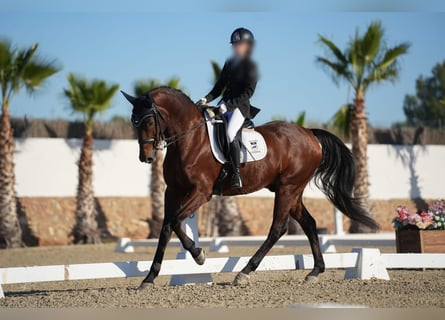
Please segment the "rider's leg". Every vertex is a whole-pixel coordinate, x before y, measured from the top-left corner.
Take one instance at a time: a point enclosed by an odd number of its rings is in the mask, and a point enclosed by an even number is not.
[[[238,140],[239,139],[236,139],[230,143],[230,157],[233,168],[233,174],[231,182],[232,187],[235,188],[241,188],[242,186],[242,180],[240,172],[240,144]]]
[[[236,139],[240,129],[241,129],[245,119],[238,108],[233,111],[233,113],[228,121],[228,125],[227,132],[230,144],[230,158],[233,168],[234,173],[232,179],[232,187],[237,188],[242,188],[242,181],[240,173],[240,140]]]
[[[238,107],[234,109],[228,121],[227,133],[229,138],[229,141],[232,142],[234,141],[245,120],[244,116],[242,114]]]

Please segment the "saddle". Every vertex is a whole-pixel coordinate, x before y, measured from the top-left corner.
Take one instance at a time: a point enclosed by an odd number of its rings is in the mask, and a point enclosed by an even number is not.
[[[227,135],[226,120],[215,118],[211,108],[203,111],[207,126],[207,130],[213,155],[217,161],[223,164],[228,163],[229,153],[229,141]],[[256,161],[263,159],[267,154],[267,146],[263,137],[260,133],[254,130],[254,124],[250,119],[246,119],[238,138],[241,146],[240,151],[241,153],[239,162],[244,163]]]

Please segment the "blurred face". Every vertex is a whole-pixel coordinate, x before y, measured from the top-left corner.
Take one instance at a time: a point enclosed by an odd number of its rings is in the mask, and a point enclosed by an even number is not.
[[[242,42],[234,43],[233,46],[232,44],[235,55],[239,57],[243,57],[247,55],[251,49],[251,45],[249,42],[243,41]]]

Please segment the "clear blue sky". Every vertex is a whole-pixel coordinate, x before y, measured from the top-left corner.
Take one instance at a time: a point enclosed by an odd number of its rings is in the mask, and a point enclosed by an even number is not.
[[[200,98],[211,88],[212,73],[209,61],[213,59],[221,63],[230,55],[229,36],[234,28],[241,26],[250,28],[258,39],[255,54],[262,75],[252,103],[263,109],[255,122],[262,123],[279,114],[293,118],[304,109],[309,119],[320,123],[328,121],[340,106],[350,100],[352,94],[346,85],[336,86],[315,62],[315,56],[324,53],[317,41],[318,33],[329,37],[342,47],[359,26],[362,30],[374,19],[380,19],[385,27],[389,45],[404,41],[412,42],[410,53],[403,58],[401,78],[395,85],[388,84],[370,89],[367,95],[367,106],[371,123],[376,126],[388,126],[394,122],[404,120],[402,105],[405,93],[414,93],[415,80],[420,74],[428,75],[433,65],[445,59],[445,12],[438,13],[413,1],[407,0],[404,7],[390,6],[387,1],[375,1],[371,4],[358,7],[351,4],[358,2],[339,1],[337,7],[323,5],[316,1],[303,5],[298,1],[278,1],[278,5],[272,8],[270,2],[262,1],[170,1],[159,4],[153,1],[118,1],[2,0],[0,6],[0,37],[6,37],[19,44],[26,45],[39,42],[42,55],[50,59],[57,59],[63,66],[63,70],[55,76],[33,97],[21,94],[12,100],[11,113],[15,116],[25,116],[39,118],[73,118],[61,93],[65,85],[67,72],[74,72],[85,76],[103,79],[119,84],[121,89],[131,92],[134,81],[143,78],[167,79],[171,76],[178,76],[193,100]],[[113,99],[113,108],[101,119],[106,119],[116,114],[128,116],[131,107],[119,94]]]

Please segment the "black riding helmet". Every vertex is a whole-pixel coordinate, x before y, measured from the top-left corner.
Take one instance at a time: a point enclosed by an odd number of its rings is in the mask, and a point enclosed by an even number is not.
[[[254,37],[253,33],[249,30],[245,28],[236,28],[231,35],[230,43],[233,44],[241,42],[248,42],[252,44],[254,43]]]

